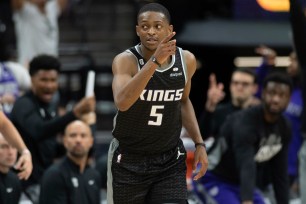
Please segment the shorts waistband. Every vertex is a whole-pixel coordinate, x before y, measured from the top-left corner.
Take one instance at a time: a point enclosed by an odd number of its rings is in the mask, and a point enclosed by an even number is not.
[[[119,152],[123,154],[127,154],[139,157],[153,157],[157,156],[166,155],[176,152],[177,152],[178,147],[180,150],[184,148],[183,143],[179,141],[174,147],[170,149],[163,152],[157,153],[153,153],[153,154],[149,152],[136,152],[124,147],[120,146],[120,142],[118,148]]]

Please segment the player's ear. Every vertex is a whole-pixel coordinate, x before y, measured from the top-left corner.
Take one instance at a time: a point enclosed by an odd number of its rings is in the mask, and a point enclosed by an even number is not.
[[[172,33],[174,29],[173,25],[169,25],[169,29],[170,33]]]

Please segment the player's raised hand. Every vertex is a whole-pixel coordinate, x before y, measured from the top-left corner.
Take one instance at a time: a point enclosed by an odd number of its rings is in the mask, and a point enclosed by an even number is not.
[[[163,64],[168,58],[170,56],[174,54],[175,54],[176,48],[176,40],[171,38],[176,34],[175,32],[171,32],[168,36],[163,39],[158,46],[154,54],[155,57],[160,64]]]

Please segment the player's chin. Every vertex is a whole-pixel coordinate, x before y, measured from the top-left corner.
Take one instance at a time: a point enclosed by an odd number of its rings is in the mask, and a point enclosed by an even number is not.
[[[151,51],[153,51],[157,49],[159,42],[155,41],[146,41],[145,45],[146,49],[147,49]]]

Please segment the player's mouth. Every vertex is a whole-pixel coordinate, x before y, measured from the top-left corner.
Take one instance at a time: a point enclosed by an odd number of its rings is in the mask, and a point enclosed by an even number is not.
[[[153,38],[149,38],[148,40],[147,38],[147,43],[151,45],[156,44],[158,44],[159,43],[157,39]]]

